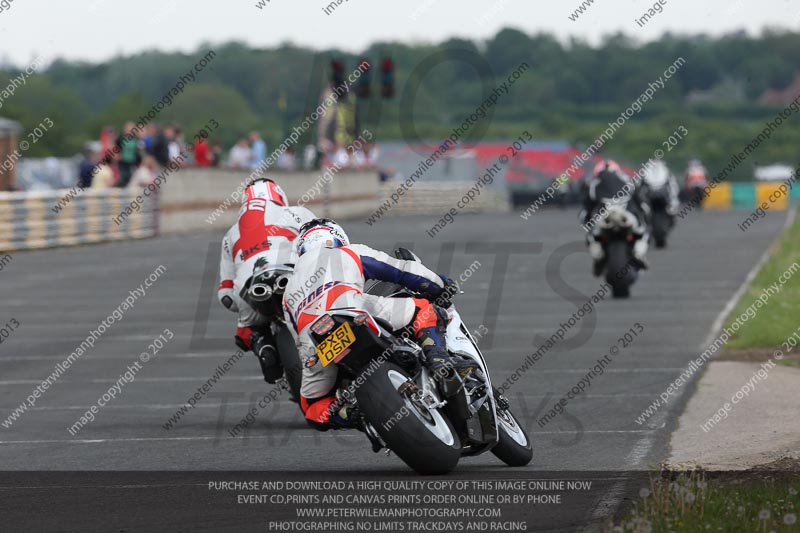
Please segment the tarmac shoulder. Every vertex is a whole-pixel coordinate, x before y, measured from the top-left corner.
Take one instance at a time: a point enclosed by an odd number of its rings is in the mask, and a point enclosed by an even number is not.
[[[670,444],[671,450],[666,467],[677,470],[699,468],[707,470],[746,470],[776,463],[787,462],[796,465],[800,455],[800,417],[796,417],[798,384],[800,380],[800,369],[768,361],[756,362],[750,361],[712,361],[702,377],[695,392],[678,421],[678,427],[672,435]]]

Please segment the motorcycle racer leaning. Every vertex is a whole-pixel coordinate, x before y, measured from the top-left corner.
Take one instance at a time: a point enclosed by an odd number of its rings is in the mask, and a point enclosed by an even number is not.
[[[646,170],[643,174],[643,181],[647,192],[658,190],[664,188],[667,193],[667,213],[673,218],[677,212],[679,207],[679,186],[675,177],[670,171],[667,165],[661,160],[655,160],[651,159],[646,166]]]
[[[685,187],[690,201],[695,202],[697,207],[702,207],[703,200],[705,197],[704,190],[708,185],[707,171],[701,161],[696,159],[693,159],[689,161],[685,179]]]
[[[618,164],[612,160],[604,160],[597,163],[594,168],[592,177],[585,186],[583,196],[582,223],[586,228],[609,200],[614,200],[625,206],[626,209],[634,215],[638,223],[633,230],[636,240],[633,246],[633,263],[639,269],[647,269],[648,265],[645,256],[649,246],[649,237],[647,227],[647,216],[649,208],[643,197],[642,190],[634,180],[624,172]],[[602,272],[606,258],[602,246],[597,239],[597,224],[591,224],[592,230],[586,235],[590,253],[594,262],[593,269],[594,273],[597,277]]]
[[[342,228],[332,220],[316,219],[304,225],[295,243],[298,259],[284,295],[284,309],[287,320],[294,328],[303,370],[300,405],[310,426],[320,430],[358,427],[353,405],[336,398],[337,365],[322,366],[317,357],[309,331],[311,323],[332,309],[360,309],[386,322],[396,331],[411,324],[416,339],[422,347],[429,366],[443,381],[453,376],[448,371],[460,369],[450,359],[445,342],[446,313],[425,298],[389,298],[363,293],[366,280],[374,279],[396,283],[427,296],[445,298],[454,294],[455,283],[447,277],[436,274],[418,262],[400,260],[364,245],[351,244]]]
[[[255,266],[270,263],[278,265],[294,263],[293,243],[302,225],[314,218],[314,213],[303,207],[289,207],[287,197],[281,188],[272,180],[264,178],[252,182],[245,191],[237,222],[226,233],[221,245],[219,300],[228,309],[239,314],[235,339],[237,346],[244,350],[252,350],[258,358],[265,381],[275,383],[281,376],[282,370],[268,319],[257,311],[242,298],[242,291],[253,274]]]
[[[666,212],[669,218],[670,225],[674,225],[675,218],[680,204],[679,199],[679,186],[675,177],[670,171],[667,165],[661,160],[651,160],[645,165],[646,169],[643,175],[643,187],[644,191],[643,196],[649,200],[653,194],[662,191],[666,194]]]

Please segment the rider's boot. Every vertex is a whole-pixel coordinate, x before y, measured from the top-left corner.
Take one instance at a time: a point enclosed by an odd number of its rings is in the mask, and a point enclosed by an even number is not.
[[[361,429],[361,424],[360,413],[357,407],[351,402],[339,396],[335,401],[331,403],[328,409],[329,419],[329,424],[331,429]]]
[[[452,356],[448,351],[446,345],[446,312],[436,307],[436,325],[418,328],[416,332],[417,341],[423,349],[428,367],[441,386],[442,392],[445,396],[452,396],[458,392],[462,384],[461,378],[475,367],[470,362],[459,357]]]

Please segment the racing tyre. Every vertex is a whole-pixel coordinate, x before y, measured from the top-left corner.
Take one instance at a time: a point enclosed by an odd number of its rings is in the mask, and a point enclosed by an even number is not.
[[[665,213],[659,211],[653,214],[653,238],[656,248],[665,248],[667,243],[668,221]]]
[[[513,415],[509,409],[497,410],[498,432],[499,438],[498,443],[491,449],[492,453],[502,461],[508,465],[517,467],[527,465],[532,460],[533,454],[532,446],[528,436],[525,431]]]
[[[627,298],[630,294],[630,286],[632,282],[632,267],[629,263],[629,256],[628,243],[621,240],[613,240],[608,244],[606,249],[607,261],[607,268],[606,279],[608,283],[612,288],[612,294],[614,298]]]
[[[395,364],[384,361],[355,391],[359,407],[368,421],[378,433],[389,449],[415,471],[424,475],[444,474],[454,469],[461,455],[461,446],[459,438],[449,421],[442,413],[440,409],[429,409],[400,395],[399,389],[409,380],[408,374]]]

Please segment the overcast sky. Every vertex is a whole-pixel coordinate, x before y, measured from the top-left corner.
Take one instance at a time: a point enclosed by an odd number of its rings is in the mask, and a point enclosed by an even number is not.
[[[596,44],[604,34],[622,31],[639,40],[655,39],[665,32],[721,34],[740,29],[756,34],[766,27],[800,29],[800,6],[796,0],[663,0],[663,11],[641,28],[636,22],[654,3],[646,0],[597,0],[575,21],[568,19],[582,0],[407,0],[390,2],[385,0],[345,0],[328,15],[322,10],[331,0],[73,0],[13,0],[0,14],[0,59],[20,65],[41,53],[48,63],[56,57],[101,61],[119,54],[130,55],[146,49],[193,51],[203,42],[218,43],[237,39],[263,48],[287,41],[316,48],[337,47],[357,52],[376,40],[399,40],[417,42],[435,42],[451,36],[484,39],[503,27],[512,26],[530,33],[546,30],[562,38],[580,36]],[[260,1],[266,4],[261,10],[255,6]]]

